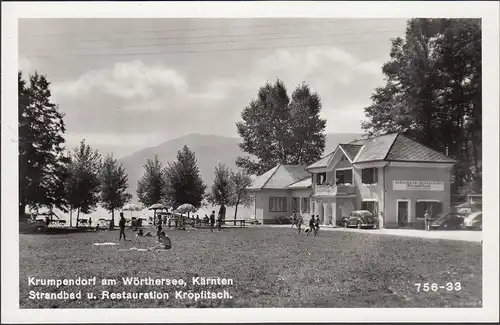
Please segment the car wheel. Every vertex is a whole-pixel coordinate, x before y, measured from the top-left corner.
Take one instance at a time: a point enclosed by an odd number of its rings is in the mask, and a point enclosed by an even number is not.
[[[357,224],[357,228],[360,229],[362,228],[362,226],[361,222],[358,221]]]
[[[344,221],[343,223],[343,227],[346,228],[348,228],[348,224],[347,221]]]

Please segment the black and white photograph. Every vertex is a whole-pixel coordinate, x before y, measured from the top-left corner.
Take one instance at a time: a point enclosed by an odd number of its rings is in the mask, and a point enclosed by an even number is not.
[[[10,304],[9,320],[29,319],[35,323],[66,311],[83,321],[111,321],[114,309],[125,310],[119,321],[154,321],[166,310],[175,311],[175,319],[223,322],[206,308],[228,312],[226,320],[244,321],[269,319],[292,321],[334,320],[385,321],[498,320],[498,14],[498,3],[426,3],[429,14],[415,2],[407,2],[407,9],[390,10],[396,3],[375,3],[348,7],[306,2],[302,3],[247,4],[169,3],[143,4],[108,3],[99,14],[100,3],[77,4],[73,7],[47,3],[5,5],[2,21],[2,51],[2,274],[8,266],[9,278],[2,276],[2,303]]]

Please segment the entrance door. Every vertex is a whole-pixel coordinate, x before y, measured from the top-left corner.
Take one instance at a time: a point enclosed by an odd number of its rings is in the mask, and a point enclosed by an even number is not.
[[[398,226],[401,227],[407,227],[408,225],[408,220],[409,206],[408,201],[399,201],[397,202],[398,206]]]

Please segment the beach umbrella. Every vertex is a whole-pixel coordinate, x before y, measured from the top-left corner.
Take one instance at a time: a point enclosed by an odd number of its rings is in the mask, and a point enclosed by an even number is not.
[[[135,211],[141,211],[142,209],[139,205],[135,204],[127,204],[121,209],[124,211],[130,211],[131,215],[131,219],[132,217],[132,212]]]
[[[167,206],[163,204],[157,203],[158,204],[154,204],[148,208],[150,210],[154,210],[154,215],[153,220],[155,223],[156,219],[156,210],[167,210],[168,208]]]

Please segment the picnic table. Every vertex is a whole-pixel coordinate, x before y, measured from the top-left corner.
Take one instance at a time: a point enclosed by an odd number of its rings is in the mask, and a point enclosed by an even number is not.
[[[246,219],[235,219],[237,220],[232,220],[236,223],[238,223],[239,221],[240,227],[245,227],[246,225]]]

